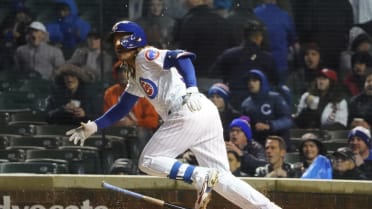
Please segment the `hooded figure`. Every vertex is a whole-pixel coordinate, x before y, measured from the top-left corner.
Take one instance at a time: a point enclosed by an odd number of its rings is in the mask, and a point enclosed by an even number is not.
[[[285,100],[279,93],[271,91],[270,88],[269,83],[264,73],[256,69],[252,69],[244,77],[247,81],[250,96],[243,101],[241,107],[241,113],[250,117],[251,121],[253,138],[259,142],[264,146],[266,137],[269,135],[277,135],[282,137],[285,141],[287,145],[287,149],[291,147],[289,135],[289,130],[292,126],[293,123],[291,117],[291,109]]]
[[[86,85],[94,81],[94,76],[89,70],[81,68],[71,64],[65,64],[56,70],[55,82],[56,86],[52,91],[48,97],[47,114],[47,121],[51,124],[80,124],[81,121],[87,121],[87,120],[95,117],[99,112],[94,108],[97,106],[97,102],[93,95]]]
[[[85,40],[90,30],[90,24],[79,17],[78,13],[78,9],[76,4],[74,0],[55,0],[57,13],[56,15],[56,19],[47,25],[47,29],[50,35],[50,41],[61,44],[63,48],[74,49],[76,46],[78,44]]]

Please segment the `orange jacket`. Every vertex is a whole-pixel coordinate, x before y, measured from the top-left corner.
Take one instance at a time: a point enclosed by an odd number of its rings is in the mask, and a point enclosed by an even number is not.
[[[132,109],[132,111],[137,119],[138,120],[137,122],[138,126],[139,126],[151,129],[156,129],[159,125],[159,117],[153,106],[151,104],[147,99],[143,98],[139,98],[139,99]],[[117,103],[122,93],[124,92],[125,88],[123,87],[119,84],[115,84],[107,89],[105,92],[104,97],[104,105],[103,109],[105,113],[109,108],[110,108]]]

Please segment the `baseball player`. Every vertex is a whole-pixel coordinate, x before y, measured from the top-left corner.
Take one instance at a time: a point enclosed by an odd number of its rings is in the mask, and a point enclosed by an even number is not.
[[[70,135],[69,140],[77,144],[83,145],[85,140],[99,129],[105,128],[119,120],[129,112],[139,97],[146,97],[152,104],[164,122],[154,134],[143,150],[139,160],[139,168],[144,172],[150,175],[165,177],[172,179],[181,179],[188,183],[192,183],[198,191],[198,195],[195,205],[195,209],[205,208],[210,198],[211,191],[214,190],[241,208],[246,209],[276,209],[280,208],[263,195],[246,183],[231,174],[229,167],[223,135],[223,129],[217,108],[211,101],[198,91],[193,64],[191,60],[196,56],[192,53],[181,50],[163,50],[146,45],[146,37],[142,28],[134,22],[128,21],[120,21],[113,26],[111,36],[118,59],[128,66],[130,78],[126,89],[117,104],[96,120],[82,123],[80,127],[67,131],[66,135]],[[189,148],[195,155],[200,166],[196,166],[179,162],[175,158]]]

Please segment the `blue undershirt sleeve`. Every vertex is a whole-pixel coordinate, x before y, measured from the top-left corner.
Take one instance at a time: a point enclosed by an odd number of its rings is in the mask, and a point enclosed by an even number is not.
[[[186,85],[187,89],[189,87],[193,87],[197,86],[197,84],[194,66],[193,65],[189,57],[182,57],[178,59],[177,59],[175,63],[175,66],[184,79],[184,81]]]
[[[138,99],[138,97],[129,93],[125,92],[121,95],[121,96],[117,104],[110,108],[107,112],[97,119],[96,118],[95,122],[97,125],[98,129],[103,129],[110,126],[121,119],[130,112],[130,111]]]
[[[193,87],[197,86],[197,84],[194,65],[193,65],[191,60],[196,58],[196,56],[194,53],[185,51],[183,50],[169,50],[164,61],[164,69],[170,69],[171,67],[175,67],[183,78],[186,85],[186,87]]]

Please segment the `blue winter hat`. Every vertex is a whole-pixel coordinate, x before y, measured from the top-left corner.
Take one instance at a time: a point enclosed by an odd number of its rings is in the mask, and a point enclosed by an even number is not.
[[[243,131],[247,138],[247,139],[248,142],[252,141],[252,132],[250,126],[250,125],[247,120],[246,120],[239,118],[234,119],[232,122],[231,122],[229,127],[230,129],[234,127],[238,127]]]
[[[358,137],[364,141],[367,145],[369,147],[371,147],[371,135],[369,129],[365,128],[361,126],[357,126],[350,131],[348,135],[348,140],[349,142],[352,138],[353,137]]]
[[[212,85],[208,91],[208,92],[207,96],[210,97],[214,94],[221,96],[224,100],[226,104],[229,100],[230,98],[230,91],[228,86],[222,83],[216,83]]]

